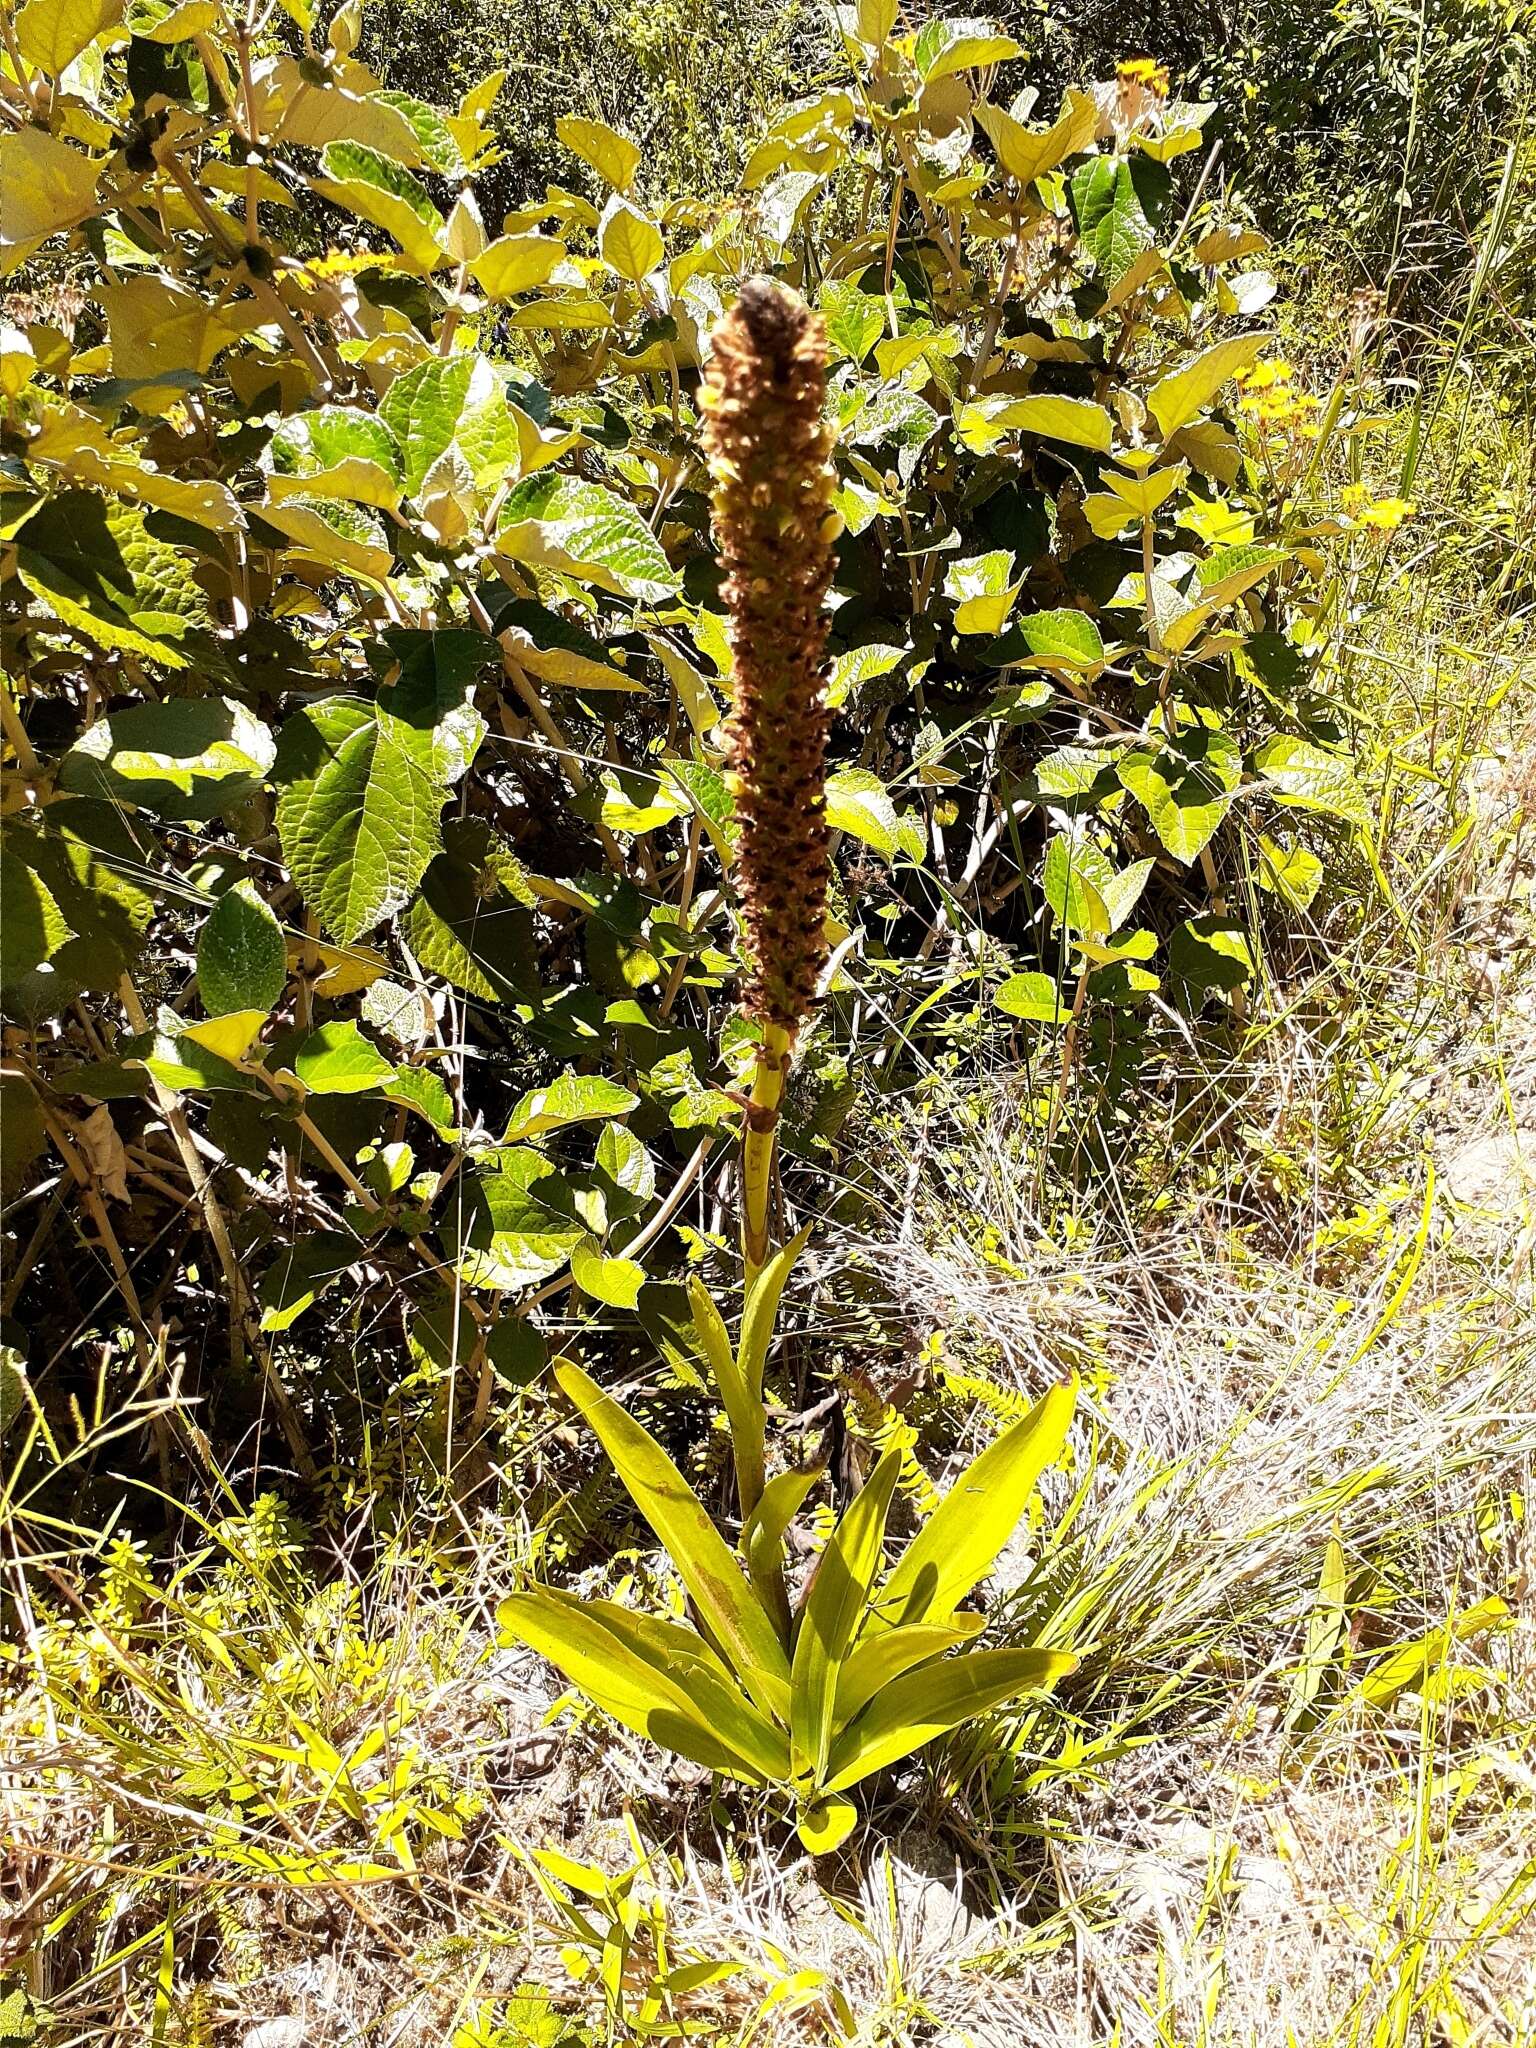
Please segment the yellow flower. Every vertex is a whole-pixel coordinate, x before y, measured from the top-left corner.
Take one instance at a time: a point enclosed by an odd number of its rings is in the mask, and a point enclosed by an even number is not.
[[[1367,502],[1369,495],[1368,487],[1360,483],[1351,483],[1344,486],[1341,493],[1341,504],[1344,511],[1350,514],[1356,513]]]
[[[1416,504],[1393,495],[1365,506],[1355,514],[1355,520],[1358,525],[1386,532],[1394,531],[1417,512]]]
[[[1165,98],[1170,86],[1168,68],[1143,55],[1121,60],[1117,66],[1117,79],[1123,85],[1137,85],[1159,98]]]

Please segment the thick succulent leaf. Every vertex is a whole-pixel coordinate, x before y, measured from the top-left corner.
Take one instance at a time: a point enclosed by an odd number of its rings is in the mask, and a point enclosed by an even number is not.
[[[901,1450],[893,1447],[883,1455],[844,1514],[818,1562],[809,1595],[799,1615],[791,1677],[791,1743],[796,1763],[818,1781],[825,1765],[832,1733],[834,1701],[841,1669],[865,1616],[867,1598],[881,1562],[885,1526],[901,1462]]]
[[[552,1662],[602,1710],[636,1732],[708,1768],[755,1784],[763,1774],[730,1746],[694,1700],[687,1684],[578,1604],[559,1601],[542,1592],[532,1591],[509,1596],[497,1606],[498,1623],[507,1637],[527,1644]]]
[[[947,1624],[958,1605],[990,1571],[1023,1515],[1040,1474],[1060,1454],[1076,1403],[1076,1380],[1052,1387],[1025,1415],[1009,1425],[957,1480],[910,1544],[878,1594],[869,1621],[872,1630],[920,1623]]]
[[[919,1624],[875,1633],[856,1643],[839,1671],[832,1720],[834,1733],[844,1729],[880,1690],[904,1673],[933,1662],[950,1650],[972,1639],[987,1624],[985,1616],[960,1614],[947,1625]]]
[[[655,1439],[576,1365],[563,1360],[554,1367],[557,1380],[601,1440],[625,1486],[667,1550],[697,1608],[757,1707],[768,1715],[782,1714],[789,1674],[786,1654],[771,1620],[693,1490]]]
[[[821,1790],[827,1794],[842,1792],[877,1771],[908,1756],[934,1738],[990,1710],[1052,1685],[1077,1667],[1078,1658],[1066,1652],[1029,1648],[967,1652],[936,1666],[920,1666],[886,1685],[834,1743]]]

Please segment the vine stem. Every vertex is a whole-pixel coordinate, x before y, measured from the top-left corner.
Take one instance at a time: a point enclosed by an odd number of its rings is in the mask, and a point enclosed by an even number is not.
[[[770,1217],[778,1128],[792,1046],[791,1034],[785,1026],[769,1023],[764,1025],[743,1129],[740,1196],[740,1216],[746,1287],[750,1289],[769,1256],[771,1241]]]
[[[308,1484],[318,1483],[319,1469],[294,1404],[278,1372],[260,1332],[258,1316],[213,1185],[211,1169],[200,1160],[185,1112],[173,1094],[151,1075],[151,1088],[195,1193],[229,1292],[229,1316],[232,1347],[238,1355],[247,1339],[256,1356],[281,1431],[299,1476]],[[132,1028],[137,1032],[149,1030],[149,1021],[130,977],[125,974],[119,984],[120,998]]]
[[[29,784],[36,786],[42,778],[42,769],[11,695],[8,679],[0,671],[0,726],[16,757],[18,765]]]

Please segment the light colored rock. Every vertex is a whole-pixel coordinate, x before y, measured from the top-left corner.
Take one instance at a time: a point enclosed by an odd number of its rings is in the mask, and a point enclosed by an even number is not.
[[[1442,1178],[1447,1191],[1462,1205],[1503,1213],[1514,1213],[1536,1193],[1536,1128],[1520,1127],[1504,1130],[1474,1140],[1460,1148],[1445,1165]]]

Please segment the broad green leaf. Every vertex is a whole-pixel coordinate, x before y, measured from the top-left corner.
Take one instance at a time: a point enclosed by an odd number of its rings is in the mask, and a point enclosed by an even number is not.
[[[47,883],[27,861],[21,849],[27,843],[18,835],[5,838],[0,866],[0,986],[8,987],[47,965],[76,935]]]
[[[914,1538],[876,1597],[869,1625],[872,1631],[921,1623],[947,1625],[956,1608],[990,1570],[1023,1515],[1040,1474],[1060,1455],[1076,1403],[1076,1379],[1053,1387],[1022,1417],[1007,1426],[956,1482]]]
[[[920,1666],[889,1683],[838,1739],[830,1755],[824,1789],[828,1794],[843,1791],[958,1725],[1030,1692],[1047,1689],[1076,1668],[1079,1660],[1068,1652],[1028,1648],[963,1653],[936,1666]]]
[[[1103,477],[1111,492],[1141,521],[1151,519],[1162,505],[1184,481],[1188,473],[1184,464],[1176,464],[1147,474],[1127,476],[1113,470],[1106,470]]]
[[[652,1657],[643,1654],[590,1609],[537,1590],[506,1597],[497,1608],[498,1624],[510,1639],[528,1644],[555,1664],[567,1678],[615,1720],[667,1748],[720,1773],[756,1784],[764,1774],[731,1747],[697,1704],[688,1688],[697,1675],[686,1669],[676,1678]]]
[[[1217,342],[1199,353],[1187,365],[1157,382],[1148,393],[1147,402],[1165,440],[1195,420],[1233,376],[1249,367],[1272,338],[1268,333],[1254,333]]]
[[[1104,644],[1096,623],[1084,612],[1068,608],[1039,611],[1019,618],[1018,629],[1031,654],[1043,664],[1058,665],[1075,671],[1097,667],[1107,659]]]
[[[266,501],[258,508],[263,519],[294,544],[301,557],[331,570],[343,567],[380,584],[391,574],[394,558],[388,529],[369,507],[346,498],[295,496]]]
[[[1015,397],[986,397],[963,405],[956,414],[956,431],[963,444],[979,453],[988,453],[1007,434],[1024,431],[1046,439],[1107,453],[1112,445],[1113,419],[1106,408],[1091,401],[1048,394]]]
[[[1221,732],[1197,726],[1158,747],[1133,749],[1122,756],[1117,770],[1121,783],[1142,805],[1165,851],[1186,865],[1196,858],[1218,829],[1237,790],[1241,775],[1241,757],[1237,746]]]
[[[360,144],[404,166],[415,166],[421,159],[420,145],[414,129],[403,113],[379,96],[359,94],[337,83],[314,84],[302,78],[297,58],[280,54],[267,72],[259,105],[266,132],[280,145],[320,150],[332,143]],[[275,101],[283,107],[274,131],[267,117],[269,105]]]
[[[936,1659],[976,1636],[986,1625],[985,1615],[962,1614],[946,1625],[912,1625],[868,1635],[855,1645],[840,1670],[833,1714],[834,1732],[842,1731],[884,1687],[907,1672]]]
[[[153,1029],[130,1040],[121,1055],[127,1064],[142,1065],[160,1084],[175,1093],[217,1091],[267,1095],[260,1083],[213,1049],[199,1042],[176,1012],[162,1006]]]
[[[1257,543],[1246,543],[1217,549],[1197,565],[1197,581],[1206,600],[1226,603],[1264,580],[1273,569],[1290,558],[1290,551]]]
[[[207,822],[244,803],[261,785],[274,760],[275,748],[269,729],[237,702],[224,698],[167,699],[136,704],[97,721],[65,756],[60,768],[60,787],[84,794],[103,796],[177,820]]]
[[[866,292],[853,280],[835,280],[824,285],[820,297],[820,306],[829,339],[838,351],[860,365],[885,332],[887,323],[886,301],[880,295]]]
[[[54,1016],[84,990],[112,989],[140,952],[143,932],[155,908],[154,899],[127,877],[142,871],[143,854],[121,812],[111,803],[91,798],[61,797],[46,807],[46,830],[37,830],[12,818],[0,819],[0,867],[6,878],[0,948],[8,1011],[31,1022]],[[57,919],[62,919],[70,935],[62,937]]]
[[[1084,252],[1091,258],[1101,283],[1112,287],[1154,240],[1153,231],[1142,206],[1130,164],[1125,158],[1103,153],[1090,159],[1071,177],[1070,190]]]
[[[694,1492],[659,1444],[579,1367],[561,1360],[553,1367],[558,1383],[597,1434],[626,1487],[664,1545],[713,1637],[720,1643],[743,1686],[760,1711],[771,1716],[783,1706],[789,1678],[788,1660],[770,1619]]]
[[[885,1452],[846,1511],[820,1559],[811,1590],[799,1618],[791,1676],[791,1742],[794,1761],[816,1781],[822,1776],[831,1742],[834,1704],[839,1674],[864,1618],[870,1590],[881,1562],[885,1526],[901,1463],[901,1450],[895,1447]]]
[[[325,406],[283,418],[274,432],[269,448],[271,467],[268,483],[269,496],[342,497],[389,510],[399,505],[403,471],[402,451],[394,434],[378,414],[351,407]]]
[[[284,853],[301,894],[334,938],[349,945],[409,901],[439,846],[438,819],[447,790],[434,756],[433,731],[392,714],[383,690],[377,703],[345,695],[330,698],[291,714],[279,737],[274,779],[278,785],[277,826]]]
[[[647,1276],[643,1265],[619,1255],[605,1254],[597,1239],[589,1236],[582,1239],[572,1248],[570,1259],[572,1279],[584,1294],[608,1306],[626,1310],[634,1309]]]
[[[519,460],[520,446],[517,424],[502,376],[485,356],[463,352],[429,359],[396,378],[379,404],[378,415],[403,450],[403,487],[407,496],[417,497],[430,473],[451,448],[459,449],[476,483],[483,487],[498,483]]]
[[[318,1231],[285,1246],[262,1280],[260,1291],[262,1308],[260,1328],[269,1333],[286,1332],[329,1286],[357,1263],[364,1249],[355,1236],[339,1231]]]
[[[246,524],[244,511],[226,485],[207,479],[167,474],[138,460],[134,451],[113,440],[99,421],[76,405],[53,401],[45,395],[46,408],[27,447],[29,461],[46,461],[72,482],[90,485],[142,506],[164,511],[219,532],[234,532]],[[16,359],[3,354],[4,343],[0,339],[0,387],[5,383],[5,364]]]
[[[969,18],[946,19],[936,18],[928,21],[918,34],[913,47],[913,60],[920,76],[929,83],[966,69],[986,69],[1024,54],[1022,47],[988,20]]]
[[[1001,632],[1023,585],[1023,577],[1009,583],[1014,558],[1010,550],[994,550],[982,555],[952,561],[945,572],[945,594],[958,601],[955,622],[956,632],[994,635]]]
[[[502,510],[498,550],[515,561],[548,567],[581,577],[617,594],[653,603],[677,590],[679,580],[635,503],[584,479],[543,473],[524,480],[509,493]]]
[[[1092,143],[1098,126],[1098,108],[1091,93],[1067,92],[1057,121],[1044,129],[1029,128],[998,107],[983,102],[977,105],[974,115],[990,139],[1001,167],[1025,187]]]
[[[1051,975],[1037,971],[1025,971],[1010,976],[992,993],[993,1006],[1006,1014],[1026,1021],[1053,1024],[1063,1021],[1069,1006],[1063,1003],[1060,988]]]
[[[381,1091],[386,1099],[415,1111],[443,1137],[457,1137],[457,1117],[446,1085],[438,1073],[424,1066],[400,1065]]]
[[[628,1113],[639,1105],[639,1097],[623,1086],[597,1074],[579,1074],[570,1069],[553,1082],[524,1094],[512,1112],[502,1142],[510,1145],[575,1123],[603,1120]]]
[[[444,1226],[459,1274],[469,1285],[507,1290],[536,1285],[568,1265],[572,1249],[587,1234],[583,1225],[562,1206],[570,1191],[543,1156],[523,1147],[493,1154],[460,1182],[450,1194]]]
[[[621,194],[630,190],[641,162],[642,152],[636,144],[604,123],[567,114],[558,117],[555,124],[557,137],[570,151],[588,165],[615,191]]]
[[[420,182],[398,164],[365,145],[347,142],[327,144],[321,155],[322,176],[313,181],[316,192],[392,235],[412,265],[429,274],[448,260],[444,244],[445,222]]]
[[[1042,890],[1057,923],[1071,933],[1104,934],[1110,930],[1110,910],[1101,891],[1113,869],[1105,853],[1089,838],[1064,832],[1056,834],[1048,844],[1042,874]]]
[[[1170,974],[1197,992],[1212,988],[1228,991],[1244,985],[1253,976],[1254,964],[1246,930],[1230,918],[1212,913],[1184,920],[1173,932],[1168,943],[1168,965]]]
[[[880,643],[871,643],[846,651],[835,658],[827,691],[828,706],[840,706],[863,684],[888,673],[901,664],[910,649]]]
[[[379,90],[368,96],[371,105],[391,108],[403,118],[413,133],[420,157],[427,167],[445,177],[463,179],[469,170],[449,122],[439,110],[420,100],[395,90]]]
[[[621,276],[638,285],[660,265],[665,253],[663,238],[654,222],[616,192],[603,210],[598,229],[598,245],[603,261]]]
[[[567,254],[565,245],[556,239],[535,232],[501,237],[494,241],[469,264],[470,273],[489,299],[506,299],[544,285]]]
[[[595,1170],[606,1180],[609,1215],[632,1213],[644,1207],[655,1194],[655,1167],[644,1143],[626,1124],[608,1121],[600,1135],[594,1157]]]
[[[869,769],[854,767],[836,771],[827,780],[825,792],[826,820],[832,830],[851,834],[890,860],[902,849],[901,822],[893,802],[880,778]]]
[[[197,940],[197,982],[206,1012],[211,1018],[244,1011],[259,1011],[264,1019],[279,1001],[287,980],[286,948],[280,923],[251,882],[239,881],[218,899]]]
[[[1280,804],[1323,813],[1363,828],[1371,822],[1370,800],[1356,778],[1350,760],[1305,740],[1282,735],[1263,743],[1254,753],[1252,765],[1267,787],[1269,795]]]
[[[28,0],[15,17],[16,42],[25,60],[57,80],[73,61],[102,31],[116,26],[123,16],[123,0]]]
[[[182,551],[150,533],[142,508],[108,504],[90,491],[70,491],[51,500],[28,519],[17,539],[16,567],[22,583],[67,626],[104,647],[146,656],[172,669],[189,666],[190,654],[180,643],[211,624],[205,597],[192,575],[190,560]]]
[[[16,269],[40,242],[92,214],[96,182],[106,159],[89,157],[41,127],[27,124],[0,137],[0,188],[6,195],[0,214],[0,277]]]
[[[495,842],[488,827],[481,820],[449,818],[444,826],[444,849],[433,858],[403,919],[404,935],[422,969],[487,1002],[509,1002],[527,998],[538,986],[537,950],[531,906],[535,900],[514,858]]]
[[[899,9],[898,0],[855,0],[854,18],[857,35],[868,47],[878,49],[887,41],[894,26]]]
[[[1290,908],[1303,913],[1309,910],[1318,893],[1325,875],[1324,863],[1311,850],[1299,844],[1287,846],[1262,833],[1258,840],[1259,862],[1257,876],[1260,887],[1279,895]]]
[[[337,1020],[321,1025],[306,1039],[294,1058],[294,1072],[310,1093],[330,1095],[376,1092],[395,1077],[395,1064],[384,1057],[353,1020]]]

